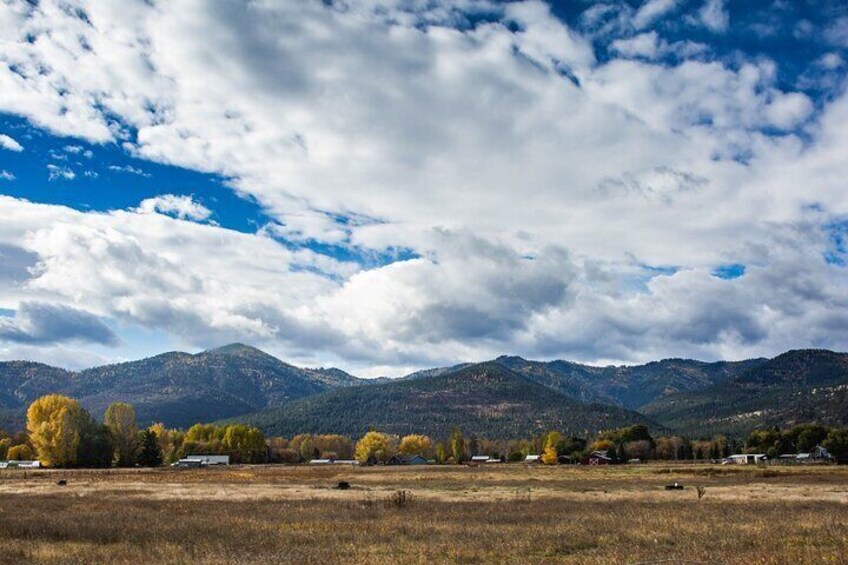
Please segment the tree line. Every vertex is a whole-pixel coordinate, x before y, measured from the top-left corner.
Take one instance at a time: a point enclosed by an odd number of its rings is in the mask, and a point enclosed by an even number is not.
[[[479,454],[504,461],[520,461],[530,454],[540,454],[543,463],[555,464],[564,456],[576,461],[595,451],[603,451],[615,462],[634,460],[692,460],[719,459],[735,453],[764,453],[773,458],[784,453],[807,452],[820,444],[838,459],[848,458],[848,428],[830,428],[816,424],[805,424],[782,430],[775,428],[753,431],[743,441],[719,435],[708,439],[691,440],[683,436],[653,436],[645,425],[636,425],[602,432],[591,440],[568,435],[552,430],[531,438],[512,440],[492,440],[471,435],[467,437],[455,426],[446,437],[434,439],[424,434],[411,434],[400,437],[371,429],[355,442],[347,436],[335,434],[298,434],[291,438],[267,437],[257,428],[241,424],[195,424],[187,430],[170,429],[160,422],[141,430],[136,421],[135,411],[129,403],[115,402],[107,408],[101,424],[73,398],[54,394],[41,397],[32,403],[27,412],[27,431],[12,435],[0,432],[0,460],[39,460],[43,465],[53,467],[107,467],[156,466],[172,463],[190,454],[227,454],[233,463],[304,463],[316,459],[355,459],[362,463],[385,463],[394,455],[420,455],[439,464],[460,464]]]

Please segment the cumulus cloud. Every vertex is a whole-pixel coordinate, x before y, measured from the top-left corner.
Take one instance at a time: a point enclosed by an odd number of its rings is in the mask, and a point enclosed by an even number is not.
[[[7,65],[0,65],[0,109],[22,115],[54,133],[121,145],[135,157],[223,175],[232,189],[259,202],[272,221],[256,234],[240,234],[208,224],[211,212],[190,197],[165,194],[123,211],[91,214],[0,198],[0,242],[38,258],[23,281],[0,293],[0,307],[8,308],[23,300],[66,303],[94,314],[168,333],[200,347],[232,339],[260,343],[291,357],[322,361],[332,355],[363,367],[404,367],[498,355],[504,351],[592,360],[635,361],[648,357],[688,354],[709,357],[773,354],[785,346],[843,344],[840,266],[824,262],[827,225],[848,213],[844,184],[848,96],[837,94],[819,105],[780,82],[778,64],[766,58],[707,59],[698,44],[665,41],[653,30],[632,37],[633,28],[647,29],[679,8],[677,1],[649,0],[635,12],[597,5],[583,15],[594,26],[625,13],[632,28],[610,46],[611,60],[596,58],[593,42],[555,17],[545,3],[432,2],[422,11],[390,0],[346,3],[215,3],[202,9],[187,3],[91,3],[80,13],[55,2],[10,2],[1,21]],[[411,249],[416,258],[370,268],[282,243],[279,239],[367,250]],[[713,1],[700,5],[703,24],[721,30],[725,6]],[[745,264],[745,275],[727,282],[710,274],[720,264]],[[787,276],[792,265],[803,265],[808,277]]]
[[[97,317],[87,312],[62,305],[31,302],[20,303],[14,317],[0,317],[0,341],[34,344],[52,344],[70,341],[78,341],[108,345],[118,345],[118,339],[114,332]]]
[[[13,138],[5,134],[0,134],[0,146],[4,149],[16,152],[23,152],[23,146]]]
[[[180,219],[185,219],[197,221],[202,221],[208,219],[212,214],[211,210],[199,203],[195,201],[189,196],[181,196],[170,194],[167,194],[143,200],[138,207],[138,211],[142,213],[157,213],[173,215]]]

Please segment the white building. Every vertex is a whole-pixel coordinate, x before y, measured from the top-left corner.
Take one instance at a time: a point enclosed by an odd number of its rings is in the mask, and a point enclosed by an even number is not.
[[[765,454],[740,454],[736,455],[732,455],[726,458],[723,464],[758,464],[767,462],[768,458]]]

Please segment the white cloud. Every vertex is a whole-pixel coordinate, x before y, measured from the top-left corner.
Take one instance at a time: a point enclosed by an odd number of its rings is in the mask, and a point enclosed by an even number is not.
[[[656,60],[668,56],[674,56],[684,59],[694,57],[705,53],[710,49],[706,45],[690,41],[682,41],[670,43],[660,38],[656,31],[649,31],[629,38],[614,40],[610,45],[611,50],[628,58],[642,58],[650,60]]]
[[[5,134],[0,134],[0,146],[4,149],[16,152],[20,152],[23,151],[23,146],[13,138]]]
[[[15,175],[12,173],[6,170],[0,170],[0,180],[11,181],[16,179]]]
[[[725,0],[707,0],[699,12],[700,22],[710,30],[716,33],[723,33],[729,28],[729,14],[725,6]]]
[[[658,20],[664,17],[676,9],[679,4],[679,0],[646,0],[644,4],[638,9],[633,19],[633,24],[636,29],[643,29],[649,26]]]
[[[112,171],[126,173],[149,178],[151,175],[145,172],[141,169],[130,165],[120,166],[115,165],[111,165],[107,168]]]
[[[202,221],[208,219],[212,214],[211,210],[199,203],[195,201],[189,196],[181,196],[170,194],[167,194],[143,200],[138,207],[138,211],[142,213],[157,213],[173,215],[180,219],[185,219],[197,221]]]
[[[839,267],[823,262],[824,226],[848,214],[844,124],[848,98],[837,95],[819,111],[804,94],[780,87],[776,63],[766,60],[654,62],[667,56],[690,60],[701,46],[666,42],[653,32],[613,43],[612,50],[636,60],[597,61],[590,40],[559,22],[541,2],[501,4],[434,2],[420,15],[403,2],[348,2],[344,10],[315,2],[231,3],[93,3],[85,7],[89,24],[48,0],[35,7],[9,2],[1,52],[17,71],[0,64],[0,108],[55,131],[94,142],[119,142],[137,157],[225,175],[233,189],[260,202],[274,221],[253,236],[168,217],[207,221],[211,211],[188,197],[165,195],[140,203],[138,210],[85,214],[4,199],[0,241],[38,257],[36,272],[0,295],[0,307],[15,309],[20,301],[61,301],[94,314],[168,333],[200,346],[232,338],[264,344],[286,356],[321,361],[333,355],[361,367],[397,367],[482,358],[508,351],[537,355],[627,361],[686,353],[707,357],[773,353],[786,346],[847,343],[838,323],[843,313]],[[421,257],[369,270],[307,251],[289,251],[270,236],[352,246],[377,253],[389,247],[411,248]],[[650,1],[641,6],[632,25],[646,28],[677,9],[677,2]],[[709,275],[719,263],[752,265],[745,277],[723,282]],[[488,10],[486,22],[457,29],[463,10]],[[655,277],[643,265],[680,265],[675,275]],[[808,276],[800,287],[787,274],[792,264],[803,265]],[[821,218],[807,218],[812,204],[823,210]]]
[[[48,164],[47,167],[49,175],[48,176],[49,181],[60,180],[74,180],[76,177],[76,173],[68,167],[63,166],[59,166],[52,164]]]

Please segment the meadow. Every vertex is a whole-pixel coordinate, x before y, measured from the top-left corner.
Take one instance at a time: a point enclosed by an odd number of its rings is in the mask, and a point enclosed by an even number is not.
[[[848,466],[774,467],[654,464],[612,467],[526,467],[522,465],[345,468],[341,467],[241,466],[195,470],[0,470],[0,561],[40,563],[299,563],[339,561],[354,563],[762,563],[848,563]],[[674,481],[684,485],[683,490],[665,490]],[[336,489],[340,480],[350,482],[350,490]]]

